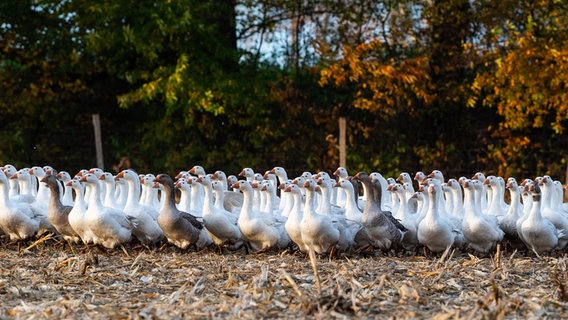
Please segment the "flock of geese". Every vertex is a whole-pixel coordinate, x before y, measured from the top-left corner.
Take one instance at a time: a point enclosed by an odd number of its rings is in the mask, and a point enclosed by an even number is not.
[[[48,166],[17,169],[8,163],[0,169],[0,239],[18,242],[32,239],[44,230],[57,234],[70,243],[82,243],[114,248],[137,239],[141,244],[150,245],[168,242],[182,249],[193,247],[199,250],[213,245],[222,250],[244,250],[258,253],[290,249],[329,255],[377,249],[384,251],[396,250],[442,252],[451,247],[489,255],[499,243],[516,250],[527,250],[539,255],[565,249],[568,244],[568,204],[563,203],[563,185],[549,176],[525,179],[520,184],[512,177],[507,180],[478,172],[472,178],[444,179],[442,171],[436,170],[427,175],[419,171],[413,178],[405,171],[396,178],[385,178],[379,173],[360,172],[352,176],[341,166],[331,175],[325,172],[303,174],[290,180],[284,167],[275,167],[261,175],[246,167],[236,176],[217,171],[208,175],[200,165],[179,173],[173,178],[166,174],[139,174],[130,168],[115,175],[97,168],[82,170],[73,176]]]

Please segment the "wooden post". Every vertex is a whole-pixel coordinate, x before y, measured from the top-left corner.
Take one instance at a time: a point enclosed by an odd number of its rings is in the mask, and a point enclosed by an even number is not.
[[[346,168],[346,118],[344,117],[339,117],[339,162],[340,166]]]
[[[102,142],[101,128],[100,121],[100,116],[97,112],[97,114],[92,114],[92,118],[94,130],[95,139],[96,155],[97,163],[97,167],[104,170],[104,162]]]

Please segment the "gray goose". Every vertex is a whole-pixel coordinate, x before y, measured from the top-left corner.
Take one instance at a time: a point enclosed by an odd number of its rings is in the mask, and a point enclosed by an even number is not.
[[[164,205],[161,210],[158,217],[158,223],[169,242],[182,249],[186,249],[189,245],[195,245],[198,250],[210,244],[210,237],[203,241],[202,231],[204,231],[203,223],[199,221],[196,217],[186,212],[177,209],[175,201],[175,195],[174,182],[168,174],[159,174],[154,180],[154,187],[158,188],[161,183],[163,186],[163,194],[165,198]]]
[[[45,184],[50,191],[50,195],[47,214],[47,218],[56,231],[66,240],[75,243],[79,243],[81,239],[75,230],[70,226],[68,217],[73,207],[62,204],[60,194],[60,186],[59,181],[54,174],[46,174],[40,181]]]
[[[370,243],[373,247],[378,248],[384,251],[388,251],[391,249],[398,249],[400,245],[406,229],[400,222],[393,217],[391,211],[385,211],[381,209],[382,188],[375,183],[371,179],[366,172],[359,172],[354,177],[363,184],[366,203],[362,217],[362,224],[368,235]]]

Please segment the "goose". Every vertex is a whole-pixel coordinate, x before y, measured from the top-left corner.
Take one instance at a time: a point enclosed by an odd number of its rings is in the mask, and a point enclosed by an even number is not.
[[[345,214],[346,208],[332,205],[331,200],[331,195],[333,188],[337,181],[330,179],[329,175],[321,175],[317,180],[315,188],[317,193],[320,193],[321,203],[322,204],[317,213],[330,217],[334,225],[340,231],[340,238],[335,248],[340,252],[345,252],[355,244],[355,238],[357,234],[362,228],[362,223],[356,224],[347,221]],[[314,181],[312,178],[310,181]]]
[[[521,195],[523,207],[523,210],[521,218],[522,220],[522,217],[528,217],[528,215],[532,206],[532,196],[530,192],[528,192],[528,188],[525,192],[525,187],[533,182],[532,179],[527,178],[522,180],[520,188],[522,190]]]
[[[558,232],[557,228],[547,219],[542,216],[541,209],[541,189],[536,181],[527,182],[524,187],[525,191],[531,194],[532,200],[533,200],[530,212],[527,217],[522,223],[518,231],[522,239],[528,248],[534,252],[537,256],[541,253],[546,252],[550,252],[556,248],[558,244],[558,240],[559,236],[564,236],[565,230]]]
[[[345,210],[344,214],[348,224],[354,224],[361,225],[362,221],[362,212],[359,208],[357,202],[358,198],[354,190],[352,181],[346,180],[340,180],[333,186],[340,188],[344,191],[346,195],[345,204]]]
[[[446,209],[446,213],[453,216],[454,211],[455,211],[454,207],[455,203],[454,197],[454,193],[451,187],[446,184],[448,183],[441,183],[441,188],[443,192],[444,197],[446,206],[445,209]]]
[[[11,241],[17,241],[26,240],[34,236],[39,231],[40,222],[28,204],[24,202],[17,203],[9,198],[9,182],[3,170],[0,170],[0,229],[9,236]]]
[[[389,191],[398,196],[400,204],[399,208],[395,214],[392,215],[408,230],[404,234],[402,241],[403,248],[407,250],[413,250],[420,244],[417,237],[418,221],[418,214],[416,213],[417,207],[415,205],[412,209],[408,202],[417,204],[416,201],[406,200],[406,193],[401,184],[397,183],[389,186]]]
[[[245,245],[245,241],[237,223],[239,217],[224,209],[223,205],[217,206],[214,205],[213,194],[213,188],[211,180],[209,176],[205,175],[197,178],[196,182],[202,184],[204,188],[205,193],[204,205],[202,214],[203,220],[203,224],[210,237],[217,246],[221,248],[227,248],[231,250],[236,250]],[[221,187],[222,187],[216,180],[215,182]]]
[[[520,218],[522,211],[520,200],[520,191],[516,180],[514,177],[510,177],[507,182],[506,189],[509,190],[511,200],[509,208],[506,215],[499,221],[499,226],[504,233],[504,239],[512,248],[520,250],[525,248],[525,246],[519,235],[518,231],[517,222],[520,221]]]
[[[285,229],[288,234],[290,238],[298,247],[300,251],[307,252],[307,248],[302,238],[301,225],[303,217],[303,213],[304,209],[303,204],[303,196],[299,186],[295,184],[288,184],[283,192],[292,194],[292,209],[291,209],[285,224]]]
[[[106,184],[103,184],[99,183],[99,189],[98,194],[101,201],[102,202],[104,201],[106,194],[107,190],[106,188]],[[99,179],[104,173],[104,171],[100,168],[95,167],[88,170],[88,173],[94,174],[97,179]]]
[[[318,213],[329,216],[333,218],[337,216],[345,217],[345,208],[332,204],[331,199],[332,190],[334,185],[328,175],[323,175],[317,179],[316,184],[316,192],[318,189],[321,193],[321,197],[320,206],[318,209]]]
[[[238,216],[242,206],[242,201],[237,201],[234,202],[225,200],[226,196],[230,196],[229,193],[233,193],[240,196],[241,200],[242,200],[242,195],[243,194],[225,190],[224,187],[220,181],[212,181],[212,186],[214,193],[214,206],[220,209],[226,210],[232,214]]]
[[[225,172],[221,170],[218,170],[214,172],[212,179],[220,182],[222,186],[224,191],[229,191],[229,187],[228,178]]]
[[[104,184],[107,191],[104,198],[102,202],[104,206],[112,208],[116,210],[123,211],[124,207],[117,202],[114,191],[116,187],[115,177],[109,172],[105,172],[98,178],[100,184]]]
[[[203,167],[198,165],[196,165],[192,167],[188,172],[190,174],[198,177],[202,177],[206,175],[207,174]]]
[[[296,184],[300,190],[302,194],[302,202],[304,201],[303,190],[301,186],[300,188],[300,182],[297,177],[296,179],[286,181],[278,186],[278,188],[282,191],[281,194],[281,199],[280,206],[283,209],[279,209],[281,215],[287,217],[288,217],[291,211],[294,204],[292,197],[287,193],[282,192],[291,184]],[[305,181],[302,180],[302,186]]]
[[[486,185],[482,185],[480,197],[480,210],[484,213],[486,213],[488,209],[489,205],[489,201],[493,199],[491,194],[492,190],[488,188],[487,187]],[[481,172],[476,172],[471,179],[472,180],[477,180],[481,183],[485,182],[486,176]]]
[[[287,247],[291,241],[285,230],[283,222],[274,220],[270,222],[259,214],[260,212],[253,210],[253,189],[250,182],[246,180],[239,180],[233,187],[238,188],[244,195],[243,204],[238,220],[238,225],[243,235],[248,241],[252,249],[257,253],[261,253],[276,249],[282,249]]]
[[[280,202],[281,200],[277,193],[278,187],[279,185],[277,176],[274,174],[270,173],[270,171],[266,171],[264,175],[263,174],[263,179],[269,181],[271,186],[270,191],[271,200],[273,207],[274,208],[271,209],[280,211]]]
[[[67,183],[71,181],[71,177],[69,173],[66,171],[61,171],[57,173],[56,177],[64,184],[63,193],[61,200],[62,204],[68,206],[73,206],[74,202],[73,195],[73,191],[72,187],[67,185]]]
[[[180,178],[176,180],[174,184],[174,188],[180,190],[180,194],[179,201],[176,205],[177,209],[181,211],[190,213],[197,217],[201,217],[201,212],[196,211],[192,212],[190,202],[191,204],[191,197],[192,199],[191,190],[194,181],[198,179],[195,177],[190,177],[189,180],[185,178]]]
[[[247,167],[242,169],[242,171],[237,175],[243,177],[249,182],[257,181],[255,177],[255,173],[252,168]],[[261,206],[260,201],[261,201],[260,196],[260,190],[257,188],[253,188],[253,201],[252,205],[254,211],[259,211]]]
[[[568,235],[568,216],[561,212],[557,204],[556,193],[553,181],[550,176],[543,176],[539,183],[539,186],[541,190],[541,211],[542,217],[550,221],[559,231],[564,230]],[[558,249],[563,250],[568,244],[568,236],[561,235],[558,240]]]
[[[504,209],[501,203],[501,200],[504,199],[504,194],[499,180],[496,176],[490,175],[483,181],[483,185],[490,189],[491,199],[488,206],[487,210],[487,214],[489,214],[497,217],[498,222],[506,215],[508,210]]]
[[[336,247],[340,239],[340,232],[334,224],[332,220],[329,216],[318,214],[315,209],[315,181],[312,179],[305,181],[304,185],[306,192],[306,201],[300,229],[301,231],[301,237],[306,250],[314,250],[315,253],[320,254],[333,254],[332,250]]]
[[[38,180],[29,173],[30,169],[26,168],[22,168],[9,179],[16,179],[19,181],[20,189],[20,195],[15,197],[12,199],[15,205],[20,205],[25,207],[29,206],[31,209],[35,218],[39,220],[40,224],[39,227],[41,232],[46,231],[55,233],[56,231],[47,219],[48,203],[41,203],[37,201],[37,195],[33,196],[33,185],[32,181],[36,181]],[[47,188],[46,186],[42,186],[42,188]],[[4,173],[1,174],[5,177]],[[49,191],[47,195],[49,196]]]
[[[50,192],[50,201],[48,207],[47,218],[56,231],[67,241],[75,243],[78,243],[82,240],[69,223],[69,214],[73,207],[71,206],[66,206],[62,204],[60,196],[60,183],[55,175],[48,173],[42,178],[41,182],[45,184]]]
[[[443,195],[444,193],[442,189],[442,184],[439,179],[431,178],[429,177],[422,181],[424,185],[427,186],[434,184],[440,192],[436,192],[436,200],[438,203],[438,209],[441,215],[448,218],[448,219],[455,229],[459,229],[462,223],[462,219],[457,218],[453,216],[448,213],[446,205],[446,201]],[[463,239],[460,237],[456,237],[457,242]],[[456,243],[457,248],[461,246],[460,243]]]
[[[288,175],[285,169],[282,167],[277,166],[270,170],[269,173],[274,174],[276,175],[278,179],[280,184],[281,184],[288,180]]]
[[[343,189],[341,189],[337,191],[336,201],[333,204],[344,208],[346,200],[346,195]],[[339,167],[334,171],[333,175],[335,175],[339,181],[347,180],[349,176],[347,170],[343,167]]]
[[[384,178],[380,173],[376,172],[372,172],[369,176],[374,180],[379,182],[381,191],[379,196],[381,198],[376,200],[377,203],[380,203],[380,209],[386,211],[394,210],[393,209],[393,204],[391,203],[392,199],[390,195],[386,192],[388,185],[387,179]]]
[[[427,177],[435,179],[439,181],[441,185],[442,184],[446,182],[445,181],[443,173],[439,170],[433,170]]]
[[[279,205],[275,205],[274,202],[275,198],[273,197],[276,193],[274,188],[272,184],[269,180],[264,180],[260,186],[260,190],[261,194],[265,200],[263,205],[260,211],[266,212],[271,214],[275,214],[280,215],[280,213],[278,209]]]
[[[396,180],[398,183],[402,184],[403,187],[406,192],[406,198],[407,200],[411,198],[415,191],[413,184],[412,179],[408,173],[407,172],[403,172],[401,173],[400,173]]]
[[[418,184],[421,184],[423,180],[427,177],[422,171],[417,171],[414,177],[414,180],[417,181]]]
[[[430,198],[428,202],[428,209],[426,215],[419,223],[417,230],[417,237],[419,242],[433,252],[437,253],[445,251],[449,247],[455,246],[456,238],[461,232],[453,226],[449,219],[440,213],[439,208],[439,202],[436,201],[439,192],[442,192],[437,184],[430,184],[428,187],[428,197]],[[414,197],[417,197],[419,192],[417,192]]]
[[[74,204],[71,210],[68,215],[69,224],[75,232],[81,239],[83,243],[88,244],[92,243],[95,236],[86,224],[85,220],[85,216],[87,208],[87,204],[84,195],[85,191],[85,187],[80,181],[80,177],[76,177],[65,184],[70,187],[75,191],[75,195]]]
[[[19,183],[17,179],[11,179],[12,176],[18,172],[18,171],[15,166],[14,166],[10,164],[7,164],[1,167],[0,166],[0,170],[3,170],[7,178],[8,178],[10,187],[9,192],[9,197],[12,198],[18,196],[20,192],[20,188]]]
[[[564,188],[561,182],[559,181],[554,181],[554,188],[556,192],[555,195],[556,199],[555,204],[558,211],[564,213],[562,214],[568,215],[568,208],[566,208],[566,203],[563,202],[564,196]]]
[[[186,182],[191,185],[190,192],[191,190],[189,205],[190,203],[190,209],[189,213],[198,217],[200,217],[202,213],[204,205],[204,200],[205,192],[202,184],[197,183],[197,177],[193,176],[187,176]]]
[[[502,241],[504,236],[504,232],[499,227],[496,216],[488,215],[483,213],[480,208],[480,196],[482,196],[482,183],[478,180],[470,180],[464,182],[464,205],[465,207],[464,218],[462,222],[462,231],[465,238],[470,247],[476,251],[485,254],[496,248],[496,244]]]
[[[99,181],[94,173],[89,173],[81,177],[80,181],[86,183],[87,187],[92,189],[92,194],[89,200],[88,207],[85,213],[84,222],[94,235],[93,243],[101,245],[108,249],[112,249],[119,245],[130,242],[132,235],[133,224],[124,212],[108,207],[103,206],[99,193],[100,191]]]
[[[464,210],[463,199],[463,195],[462,188],[460,184],[456,179],[451,178],[446,181],[446,187],[450,189],[453,195],[452,200],[453,203],[451,207],[454,209],[449,212],[455,219],[460,221],[463,220]]]
[[[230,175],[228,176],[227,177],[227,181],[229,188],[236,192],[240,193],[240,191],[238,189],[234,188],[231,187],[236,184],[239,180],[238,179],[235,175]]]
[[[40,183],[41,179],[46,175],[45,170],[41,167],[37,166],[33,166],[33,167],[29,169],[29,174],[33,177],[32,180],[36,178],[38,188],[37,189],[36,202],[43,208],[47,208],[49,202],[50,194],[48,189],[45,184]]]
[[[19,189],[19,194],[11,197],[13,201],[20,202],[26,202],[30,204],[35,204],[37,199],[33,191],[32,177],[29,173],[29,169],[24,169],[19,170],[15,173],[10,176],[9,179],[18,181]],[[38,203],[37,207],[38,206],[42,207]]]
[[[155,175],[151,173],[148,173],[143,175],[140,179],[140,183],[143,191],[146,190],[144,198],[141,195],[140,204],[153,208],[158,213],[161,206],[159,198],[159,188],[153,188],[153,182],[155,178]]]
[[[140,198],[141,188],[140,177],[134,170],[126,169],[118,173],[116,177],[119,179],[123,179],[127,182],[128,188],[128,194],[125,206],[123,212],[129,217],[136,220],[136,224],[132,230],[133,235],[141,242],[145,244],[148,244],[160,241],[164,238],[164,233],[158,223],[158,218],[159,212],[152,207],[143,205],[139,202]]]
[[[388,187],[396,184],[396,180],[393,178],[387,178],[387,184],[385,189],[381,184],[381,186],[383,189],[382,193],[390,196],[390,209],[389,211],[393,212],[397,212],[400,205],[399,200],[397,195],[391,192],[386,192],[388,191]],[[370,177],[373,178],[373,176]]]
[[[194,216],[186,212],[178,210],[176,206],[174,190],[174,182],[168,174],[163,173],[157,175],[154,181],[154,187],[157,188],[161,185],[163,186],[162,194],[165,198],[164,205],[161,210],[158,217],[158,223],[168,241],[179,248],[184,249],[191,245],[195,245],[199,250],[212,243],[205,230],[202,223]]]
[[[305,171],[299,176],[305,179],[304,181],[311,179],[313,175],[312,173],[308,171]]]
[[[396,250],[401,243],[403,235],[406,230],[397,220],[393,218],[391,212],[381,210],[381,203],[376,200],[382,198],[382,187],[380,187],[380,181],[373,182],[368,174],[364,172],[358,172],[354,178],[361,182],[363,186],[366,203],[362,216],[362,224],[366,231],[369,237],[371,245],[384,251],[388,251],[392,248]]]
[[[425,216],[427,212],[428,208],[428,204],[425,199],[425,194],[421,191],[416,191],[411,197],[411,199],[413,203],[413,205],[416,209],[416,214],[418,214],[417,221],[417,223],[421,223],[420,222]],[[423,187],[420,189],[424,189]],[[423,208],[426,207],[426,209]],[[421,213],[424,212],[424,214]]]

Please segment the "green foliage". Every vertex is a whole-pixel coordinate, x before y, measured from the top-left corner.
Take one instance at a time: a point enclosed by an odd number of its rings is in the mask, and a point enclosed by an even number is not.
[[[566,4],[557,0],[521,1],[453,0],[419,1],[252,1],[191,0],[136,2],[127,0],[99,1],[0,1],[0,140],[0,162],[24,166],[47,163],[71,171],[95,165],[91,113],[101,114],[106,166],[116,165],[126,156],[138,171],[173,172],[199,164],[210,170],[221,169],[234,173],[246,166],[261,172],[279,164],[289,169],[291,177],[304,171],[333,171],[338,165],[338,117],[348,118],[348,170],[380,171],[393,177],[401,171],[441,169],[453,177],[481,170],[505,175],[563,172],[566,144],[566,70],[568,53]]]

